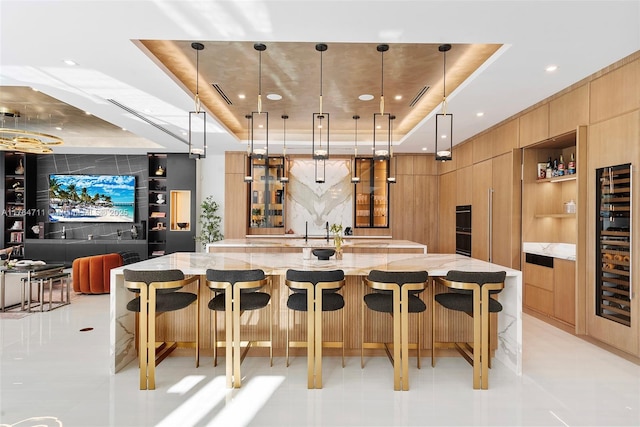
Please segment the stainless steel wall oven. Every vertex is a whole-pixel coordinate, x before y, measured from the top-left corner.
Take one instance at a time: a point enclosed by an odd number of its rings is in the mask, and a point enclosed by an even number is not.
[[[471,257],[472,226],[471,228],[472,220],[472,214],[471,205],[462,205],[460,206],[456,206],[456,254],[459,254]]]

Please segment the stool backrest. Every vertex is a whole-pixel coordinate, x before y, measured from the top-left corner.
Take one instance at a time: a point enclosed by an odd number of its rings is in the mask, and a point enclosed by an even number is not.
[[[450,270],[445,277],[446,281],[461,283],[459,284],[470,283],[477,284],[481,287],[487,284],[502,284],[502,288],[489,291],[493,294],[500,292],[504,286],[504,282],[506,277],[506,272],[504,271],[491,272],[477,271],[468,271]],[[455,291],[460,292],[472,292],[462,287],[460,288],[454,288]]]
[[[144,283],[148,286],[152,283],[180,282],[184,280],[184,275],[182,271],[177,269],[161,270],[134,270],[124,269],[123,272],[126,287],[133,292],[139,292],[139,286],[135,284]],[[164,285],[157,291],[160,293],[173,292],[182,287],[184,284],[177,284],[174,286],[168,285]]]
[[[206,269],[206,276],[209,287],[213,289],[216,292],[224,292],[227,287],[232,287],[237,284],[245,291],[255,291],[266,285],[266,277],[264,271],[260,269],[242,270],[228,270]]]
[[[426,288],[428,279],[428,271],[391,271],[371,270],[365,281],[366,284],[373,289],[380,292],[392,292],[392,286],[384,286],[387,284],[396,284],[400,287],[407,285],[411,285],[410,293],[414,294],[422,292]]]
[[[311,283],[315,286],[319,283],[340,282],[335,288],[327,288],[323,289],[323,292],[337,292],[344,284],[344,270],[315,271],[307,270],[297,270],[289,269],[286,273],[286,280],[290,282]],[[293,287],[290,288],[295,292],[304,292],[304,289]]]

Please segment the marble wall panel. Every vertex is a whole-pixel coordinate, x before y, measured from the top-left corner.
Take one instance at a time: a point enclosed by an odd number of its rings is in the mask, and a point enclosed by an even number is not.
[[[342,224],[344,228],[353,226],[353,187],[351,179],[350,159],[326,160],[326,166],[325,183],[315,183],[315,161],[311,159],[294,159],[290,167],[289,174],[290,180],[286,193],[286,228],[293,230],[295,234],[305,235],[305,225],[309,236],[326,236],[326,223],[333,224],[333,223]]]

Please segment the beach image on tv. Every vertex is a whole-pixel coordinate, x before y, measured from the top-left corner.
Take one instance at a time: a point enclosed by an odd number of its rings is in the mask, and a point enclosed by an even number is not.
[[[135,212],[135,176],[105,175],[83,175],[51,174],[49,178],[49,222],[134,222]]]

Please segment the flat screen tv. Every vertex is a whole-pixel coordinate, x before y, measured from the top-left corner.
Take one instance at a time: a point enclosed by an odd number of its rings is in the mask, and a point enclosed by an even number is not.
[[[135,176],[123,175],[92,175],[50,174],[49,179],[49,222],[134,222],[135,216]]]

